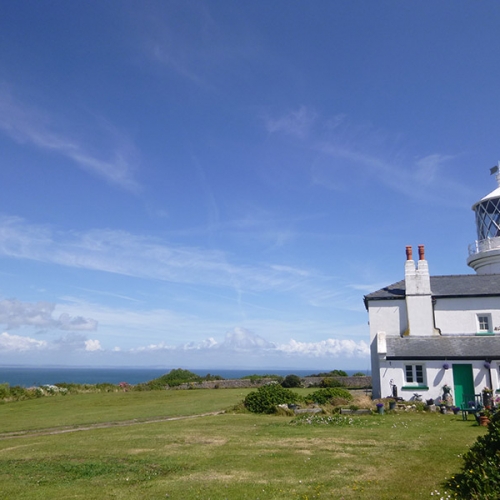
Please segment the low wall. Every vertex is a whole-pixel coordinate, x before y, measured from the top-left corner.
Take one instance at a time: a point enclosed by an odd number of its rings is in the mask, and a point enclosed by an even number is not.
[[[343,376],[338,377],[328,377],[343,384],[347,388],[359,388],[372,388],[372,380],[371,376],[359,376],[355,377],[349,376],[347,377]],[[304,387],[319,386],[324,379],[324,377],[307,377],[302,379]]]
[[[165,387],[168,389],[202,389],[237,388],[257,388],[273,381],[274,379],[264,378],[254,380],[246,379],[220,380],[208,381],[204,381],[197,383],[188,383],[173,387]],[[372,384],[371,376],[363,376],[361,377],[330,377],[340,382],[347,388],[370,388]],[[301,379],[304,387],[319,387],[324,378],[322,377],[306,377]]]

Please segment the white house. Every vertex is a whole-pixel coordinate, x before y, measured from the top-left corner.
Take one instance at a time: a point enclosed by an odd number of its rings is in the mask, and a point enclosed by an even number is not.
[[[444,385],[451,387],[454,403],[460,405],[472,395],[480,393],[487,386],[498,394],[500,385],[500,175],[496,166],[498,188],[471,207],[475,211],[478,240],[470,246],[467,263],[477,274],[441,276],[430,276],[423,245],[418,248],[418,262],[413,261],[412,247],[406,247],[405,279],[365,296],[364,301],[369,315],[373,393],[373,398],[390,397],[397,391],[398,396],[406,400],[414,399],[417,393],[424,400],[442,397]]]

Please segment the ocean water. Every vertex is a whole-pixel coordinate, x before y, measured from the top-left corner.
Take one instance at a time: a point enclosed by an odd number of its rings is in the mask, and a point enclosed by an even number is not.
[[[154,379],[169,372],[170,368],[79,368],[57,367],[0,367],[0,383],[7,383],[12,386],[17,385],[27,387],[38,386],[48,384],[67,383],[90,384],[106,383],[117,384],[121,382],[126,382],[133,385]],[[203,377],[209,373],[213,375],[218,375],[226,379],[235,379],[254,374],[262,375],[267,374],[274,374],[283,376],[294,374],[302,377],[320,372],[328,371],[328,369],[309,370],[257,369],[240,370],[220,369],[191,369],[189,370]],[[345,370],[349,375],[361,370]]]

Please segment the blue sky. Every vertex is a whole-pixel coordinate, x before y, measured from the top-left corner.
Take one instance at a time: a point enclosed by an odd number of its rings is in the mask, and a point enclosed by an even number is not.
[[[302,1],[125,1],[47,2],[22,1],[2,3],[0,22],[0,184],[0,363],[4,364],[226,368],[369,369],[368,328],[363,295],[403,278],[406,245],[425,244],[431,275],[472,273],[465,263],[468,245],[476,239],[472,204],[497,186],[488,171],[499,159],[500,6],[497,2]]]

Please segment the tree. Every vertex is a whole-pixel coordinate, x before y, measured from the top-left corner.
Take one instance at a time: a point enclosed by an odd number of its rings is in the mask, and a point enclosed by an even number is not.
[[[302,386],[302,382],[300,377],[294,374],[290,374],[285,377],[285,379],[281,382],[281,386],[285,388],[295,388],[300,387]]]

